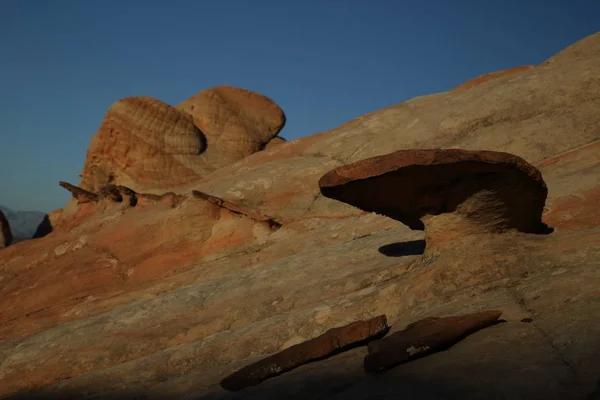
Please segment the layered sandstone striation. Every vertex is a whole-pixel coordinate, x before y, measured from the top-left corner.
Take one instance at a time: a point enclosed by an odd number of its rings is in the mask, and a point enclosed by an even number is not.
[[[126,194],[80,204],[74,198],[50,219],[58,222],[55,230],[40,238],[14,244],[0,251],[0,395],[21,399],[66,398],[304,399],[308,397],[335,399],[395,398],[576,399],[597,397],[600,362],[599,288],[600,198],[600,34],[595,34],[566,49],[532,70],[496,78],[468,89],[423,96],[360,117],[334,129],[259,151],[190,182],[183,191],[166,178],[154,192],[118,181],[112,183],[146,195],[132,208]],[[511,216],[502,215],[500,226],[514,226],[502,233],[479,215],[443,213],[432,218],[457,217],[456,236],[440,244],[441,251],[425,256],[421,244],[427,233],[322,195],[317,181],[337,167],[407,149],[453,149],[497,151],[520,157],[539,171],[548,189],[541,221],[555,229],[549,236],[521,232]],[[469,314],[498,309],[506,321],[475,332],[447,350],[400,365],[373,376],[364,372],[365,345],[302,366],[239,392],[229,394],[219,383],[233,372],[336,328],[386,314],[391,333],[425,317]],[[514,174],[524,186],[524,200],[533,198],[538,180],[518,169]],[[227,208],[230,204],[269,218],[259,221]],[[207,138],[207,149],[193,159],[210,154],[210,134],[194,124]],[[191,190],[209,194],[223,201],[198,198]],[[269,226],[268,219],[284,222],[278,230]],[[465,222],[478,233],[464,235]],[[478,208],[491,199],[476,199]],[[81,188],[98,195],[99,188]],[[419,187],[416,180],[405,188]]]
[[[84,189],[96,192],[110,184],[127,186],[137,191],[157,194],[190,186],[212,172],[261,150],[274,139],[285,124],[285,116],[282,110],[269,98],[247,90],[226,86],[203,90],[175,108],[159,100],[146,96],[129,97],[118,101],[110,107],[97,133],[93,136],[87,154],[79,186]]]
[[[87,154],[80,185],[84,189],[96,192],[108,184],[119,184],[133,187],[137,190],[153,190],[164,186],[181,184],[197,178],[199,174],[205,174],[211,169],[199,161],[199,157],[206,148],[206,141],[201,131],[195,127],[191,118],[165,103],[147,96],[125,98],[118,101],[110,107],[97,133],[93,136]]]
[[[210,165],[216,169],[233,163],[261,150],[272,141],[283,127],[286,120],[283,110],[270,98],[248,90],[229,86],[217,86],[200,92],[175,107],[189,115],[193,118],[194,123],[206,136],[208,144],[208,150],[207,155]]]

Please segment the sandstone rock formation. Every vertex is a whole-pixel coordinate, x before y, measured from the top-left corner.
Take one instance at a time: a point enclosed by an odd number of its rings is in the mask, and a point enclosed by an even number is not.
[[[445,350],[449,348],[472,333],[496,323],[501,315],[501,311],[487,311],[473,314],[441,318],[431,317],[418,321],[407,326],[403,331],[397,332],[382,339],[369,343],[369,354],[365,357],[364,364],[365,371],[372,373],[384,371],[396,365],[428,355],[438,351]]]
[[[176,108],[192,116],[195,125],[206,135],[209,149],[207,156],[210,164],[216,169],[240,160],[260,150],[276,136],[285,124],[285,114],[277,104],[267,97],[244,89],[227,86],[218,86],[202,91],[179,104]]]
[[[456,247],[455,238],[486,233],[500,233],[513,229],[528,233],[549,233],[550,229],[541,220],[547,193],[547,188],[539,171],[520,157],[500,152],[451,149],[415,150],[400,150],[390,154],[371,158],[337,168],[324,175],[318,182],[323,195],[352,205],[368,212],[375,212],[398,220],[412,229],[425,230],[428,246],[437,245],[443,241],[452,241]]]
[[[198,174],[206,174],[210,169],[199,161],[199,156],[206,148],[205,139],[200,131],[194,125],[190,117],[165,103],[147,96],[125,98],[118,101],[110,107],[98,131],[92,139],[87,154],[80,185],[84,189],[96,192],[108,184],[119,184],[134,187],[138,190],[162,188],[167,185],[175,186],[198,178]]]
[[[12,243],[12,239],[13,239],[9,223],[7,219],[2,211],[0,211],[0,249],[4,248],[8,246]]]
[[[480,84],[490,80],[509,75],[514,75],[535,68],[535,66],[528,65],[524,66],[519,66],[511,68],[505,70],[497,71],[481,75],[462,84],[452,90],[464,90]]]
[[[303,364],[321,359],[335,353],[347,350],[353,346],[358,346],[383,335],[387,332],[387,318],[383,315],[364,321],[358,321],[342,327],[333,328],[318,337],[290,347],[280,352],[241,369],[230,375],[221,381],[221,386],[228,390],[237,391],[260,383],[265,380],[296,368]]]
[[[274,102],[266,97],[250,91],[227,86],[223,86],[205,90],[190,98],[175,108],[159,100],[147,96],[129,97],[118,101],[110,107],[98,131],[91,140],[79,186],[83,189],[96,192],[110,184],[127,186],[137,191],[159,194],[167,191],[193,187],[194,183],[217,169],[231,164],[262,149],[274,139],[285,123],[285,114]]]
[[[0,396],[58,398],[306,399],[308,393],[317,398],[338,399],[391,398],[582,399],[598,391],[600,363],[599,287],[600,199],[600,34],[594,34],[534,68],[516,75],[502,76],[469,89],[424,96],[362,116],[335,129],[258,152],[191,182],[189,189],[163,188],[134,207],[108,199],[82,204],[73,199],[60,214],[57,230],[41,238],[11,245],[0,253]],[[449,242],[441,252],[424,256],[405,245],[422,241],[425,235],[390,218],[369,213],[321,195],[317,180],[333,168],[400,150],[433,148],[501,151],[521,157],[540,171],[549,190],[541,221],[556,229],[548,236],[509,230],[501,234],[487,232],[470,235],[455,252]],[[340,326],[386,314],[393,330],[432,315],[455,315],[498,309],[507,322],[478,331],[446,351],[400,365],[374,378],[364,372],[362,363],[369,350],[362,346],[301,367],[239,393],[227,393],[219,384],[225,375]],[[284,223],[279,230],[189,194],[194,189]],[[117,181],[138,193],[149,192]],[[392,246],[396,252],[379,251]]]

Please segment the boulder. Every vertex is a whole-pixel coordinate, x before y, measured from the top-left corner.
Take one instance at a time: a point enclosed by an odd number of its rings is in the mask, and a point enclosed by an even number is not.
[[[147,96],[125,98],[118,101],[110,107],[98,131],[93,137],[88,149],[80,185],[82,189],[97,192],[108,184],[118,184],[132,187],[136,190],[156,190],[164,192],[166,187],[179,185],[198,179],[213,169],[200,161],[200,156],[206,149],[206,140],[201,131],[195,127],[190,117],[165,103]]]
[[[283,127],[286,119],[283,110],[270,98],[248,90],[229,86],[217,86],[200,92],[181,103],[176,108],[190,115],[193,119],[195,125],[206,135],[208,146],[207,155],[210,165],[216,169],[231,164],[259,151],[276,136]]]

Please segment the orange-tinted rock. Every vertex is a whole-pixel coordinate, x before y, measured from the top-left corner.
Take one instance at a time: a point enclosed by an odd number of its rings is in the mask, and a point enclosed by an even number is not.
[[[331,329],[322,335],[302,343],[290,347],[280,352],[241,369],[232,374],[221,381],[221,386],[228,390],[235,391],[256,385],[267,379],[291,370],[299,366],[357,346],[366,344],[369,340],[373,340],[385,334],[388,328],[385,314],[366,321],[360,321],[341,327]]]
[[[474,332],[495,324],[502,313],[501,311],[488,311],[480,313],[441,318],[431,317],[418,321],[407,326],[405,330],[390,335],[382,339],[369,343],[369,355],[365,356],[364,365],[365,371],[370,373],[383,371],[396,365],[440,351],[447,349]]]
[[[509,75],[513,75],[518,73],[536,68],[535,66],[531,66],[519,66],[503,70],[493,72],[481,75],[466,82],[454,88],[453,90],[461,90],[468,89],[472,87],[493,79]]]
[[[472,151],[455,149],[402,150],[386,155],[363,160],[356,163],[336,168],[323,176],[318,183],[323,195],[352,205],[362,210],[382,214],[406,224],[412,229],[423,230],[429,223],[428,236],[438,230],[456,229],[464,235],[471,233],[498,232],[514,229],[524,232],[546,232],[548,227],[540,221],[547,194],[547,188],[539,171],[520,157],[506,153],[490,151]],[[436,215],[451,213],[457,216],[451,229],[448,218],[439,227],[435,220]]]
[[[0,293],[0,322],[12,321],[0,327],[0,340],[13,335],[19,330],[33,333],[40,329],[51,327],[56,321],[73,319],[74,315],[63,315],[64,310],[82,302],[82,294],[93,297],[112,293],[128,282],[130,290],[137,289],[161,278],[191,267],[201,258],[261,242],[281,225],[271,218],[207,194],[189,196],[166,193],[162,195],[140,194],[124,186],[111,186],[102,190],[100,194],[89,192],[67,183],[61,184],[83,200],[72,214],[62,215],[56,234],[20,245],[20,249],[6,249],[7,271],[17,274],[10,285],[5,285]],[[19,282],[35,281],[35,285],[24,291],[18,289]],[[33,313],[37,316],[30,324],[23,318]],[[22,300],[15,302],[15,297],[24,295]],[[46,249],[45,254],[40,258],[40,249]],[[136,251],[130,251],[133,243]]]
[[[284,138],[277,136],[272,139],[265,145],[265,149],[271,149],[288,142]]]
[[[97,133],[93,136],[87,153],[80,186],[84,189],[97,192],[109,184],[125,185],[137,191],[166,189],[167,186],[173,186],[199,179],[211,169],[205,165],[199,157],[206,148],[205,138],[194,125],[190,117],[165,103],[147,96],[123,98],[110,107]]]
[[[210,165],[216,168],[228,165],[260,150],[275,137],[285,124],[285,115],[282,109],[270,98],[248,90],[229,86],[218,86],[202,91],[179,104],[176,108],[192,116],[195,125],[206,135],[208,146],[207,155]]]
[[[10,245],[12,242],[13,237],[12,234],[9,223],[4,214],[0,209],[0,249]]]

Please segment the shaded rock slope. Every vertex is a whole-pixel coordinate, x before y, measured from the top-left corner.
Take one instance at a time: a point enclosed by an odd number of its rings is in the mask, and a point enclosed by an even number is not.
[[[157,133],[154,145],[137,141],[131,153],[124,152],[120,141],[105,151],[142,156],[134,161],[88,154],[82,180],[78,185],[63,184],[74,196],[67,206],[48,216],[45,236],[0,249],[0,395],[7,398],[166,399],[340,399],[393,398],[432,399],[590,399],[600,397],[600,208],[600,33],[581,40],[536,67],[481,80],[459,90],[419,97],[357,118],[333,130],[269,146],[285,118],[271,103],[246,94],[217,90],[172,107],[146,98],[131,100],[133,111],[120,115],[121,104],[92,141],[112,140],[115,129],[137,124],[147,139]],[[379,179],[387,185],[363,185],[359,203],[321,191],[319,180],[333,171],[342,179]],[[390,330],[380,344],[345,346],[381,332],[358,323],[384,315]],[[437,346],[442,338],[462,338],[448,349],[413,360],[401,352],[416,351],[412,346]],[[372,175],[409,165],[417,167],[414,180],[400,168],[391,179]],[[380,156],[387,160],[400,150],[386,170],[366,167]],[[223,165],[210,163],[228,148],[236,149]],[[240,132],[248,132],[245,150],[233,145]],[[241,377],[228,383],[239,392],[229,392],[220,385],[227,376]],[[256,364],[262,376],[235,373]],[[269,371],[269,355],[288,371]],[[431,154],[441,154],[448,168],[430,160]],[[299,352],[305,342],[320,344],[308,353]],[[209,154],[213,137],[221,137],[213,155]],[[166,166],[182,173],[170,181]],[[187,138],[167,147],[168,137]],[[472,314],[486,317],[481,321],[459,316]],[[371,366],[377,375],[364,370],[367,355]],[[415,331],[428,340],[420,342],[411,336]],[[501,313],[502,323],[490,324]],[[134,135],[138,128],[121,128]]]

